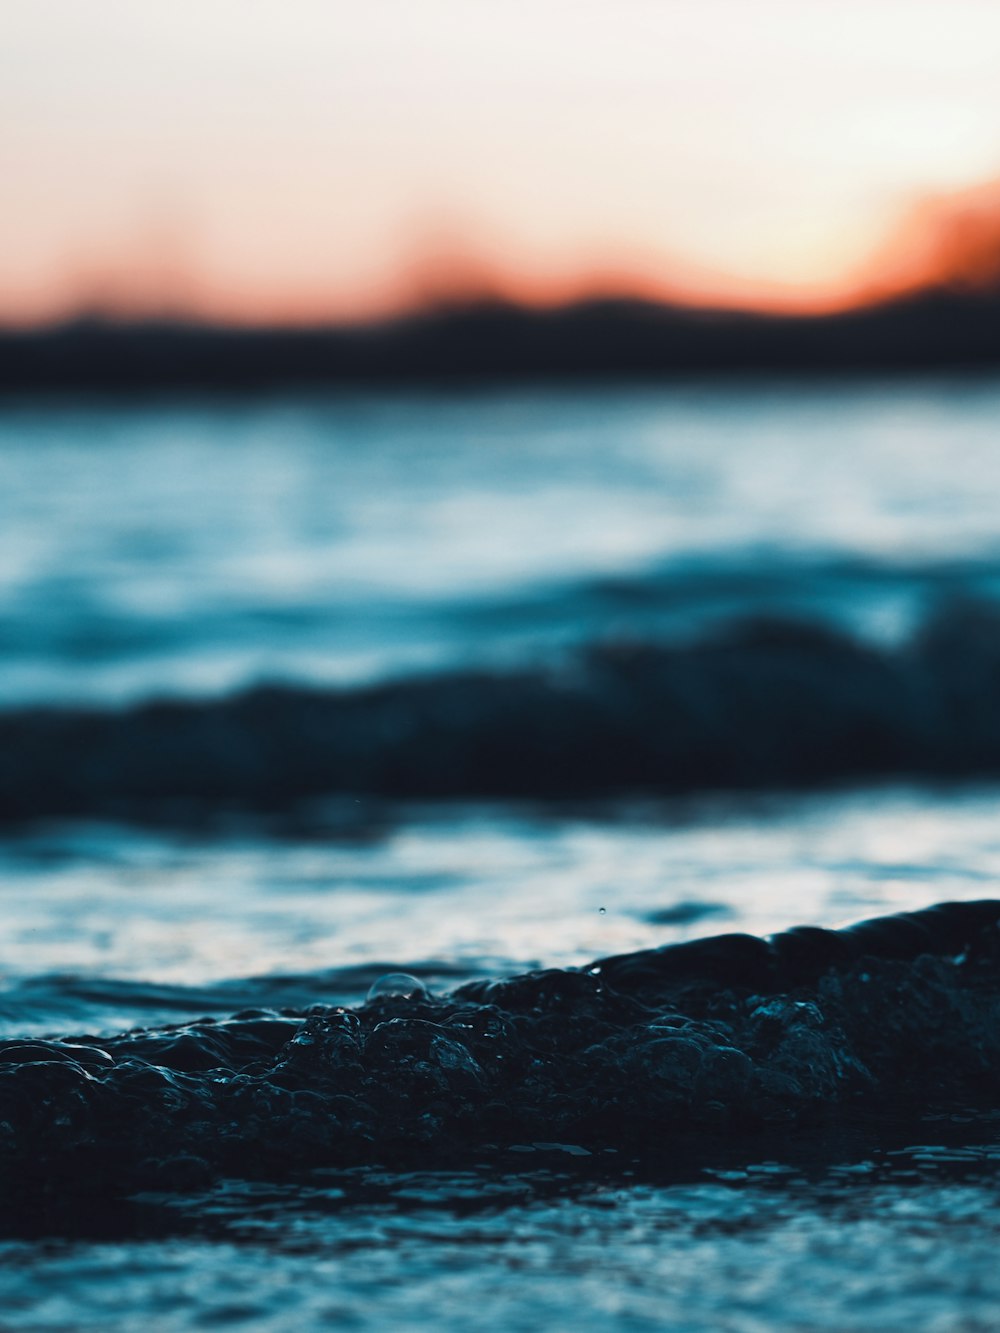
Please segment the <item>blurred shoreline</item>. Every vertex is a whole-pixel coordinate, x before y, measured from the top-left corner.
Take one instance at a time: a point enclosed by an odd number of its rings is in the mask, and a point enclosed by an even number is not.
[[[240,327],[170,320],[123,321],[97,317],[37,328],[0,330],[0,396],[51,393],[235,393],[348,386],[404,387],[520,383],[654,382],[681,376],[768,375],[801,376],[880,375],[1000,371],[1000,296],[937,287],[900,300],[823,315],[773,315],[616,299],[591,300],[542,311],[500,301],[454,305],[373,324],[300,327]]]

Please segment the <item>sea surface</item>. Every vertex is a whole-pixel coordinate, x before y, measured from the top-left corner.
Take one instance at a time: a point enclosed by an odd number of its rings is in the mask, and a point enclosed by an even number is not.
[[[882,642],[896,641],[945,598],[1000,595],[1000,460],[995,447],[1000,390],[994,383],[944,382],[924,387],[831,384],[821,388],[707,385],[669,390],[372,397],[155,407],[71,403],[0,408],[0,705],[52,700],[117,702],[162,694],[203,697],[253,682],[355,683],[460,665],[511,664],[587,642],[677,637],[752,611],[828,619]]]
[[[569,673],[585,653],[673,650],[760,620],[806,626],[882,654],[903,654],[943,615],[1000,604],[1000,384],[946,380],[918,383],[678,385],[660,390],[524,391],[188,402],[12,401],[0,406],[0,722],[72,710],[130,720],[151,700],[213,706],[263,684],[351,698],[375,685],[543,670]],[[457,987],[740,930],[763,936],[801,923],[834,928],[875,916],[1000,896],[1000,786],[983,768],[933,778],[897,767],[877,780],[661,791],[649,782],[595,799],[533,790],[500,798],[401,799],[345,789],[263,812],[234,802],[71,814],[54,805],[0,824],[0,1040],[115,1034],[243,1012],[361,1005],[382,976],[404,973],[441,998]],[[1000,1322],[1000,1120],[980,1106],[892,1127],[837,1122],[711,1145],[668,1161],[563,1142],[499,1143],[469,1161],[304,1167],[294,1179],[183,1180],[58,1208],[59,1180],[41,1213],[12,1198],[0,1206],[0,1328],[39,1330],[261,1328],[789,1330],[994,1330]],[[958,655],[984,651],[979,630]]]

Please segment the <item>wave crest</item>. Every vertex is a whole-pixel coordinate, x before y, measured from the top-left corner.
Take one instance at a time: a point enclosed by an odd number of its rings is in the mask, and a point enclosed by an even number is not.
[[[53,1192],[188,1187],[218,1175],[279,1177],[321,1165],[445,1163],[536,1140],[649,1155],[678,1144],[863,1111],[869,1117],[917,1116],[933,1105],[992,1106],[1000,1064],[999,994],[1000,902],[985,900],[878,919],[842,932],[803,928],[766,940],[730,935],[601,961],[581,970],[549,970],[491,983],[470,983],[439,999],[422,994],[378,996],[357,1010],[317,1007],[303,1011],[247,1010],[220,1022],[209,1020],[113,1037],[10,1041],[0,1049],[0,1172],[9,1188]]]
[[[0,715],[0,804],[7,819],[72,814],[118,816],[158,812],[179,819],[213,806],[279,811],[303,799],[338,793],[410,798],[599,796],[626,792],[798,786],[897,776],[971,776],[1000,773],[1000,613],[986,605],[954,606],[901,646],[881,647],[862,643],[837,630],[788,620],[745,621],[689,644],[602,644],[567,657],[560,666],[502,672],[462,671],[351,690],[262,686],[223,700],[154,702],[114,711],[32,708]]]

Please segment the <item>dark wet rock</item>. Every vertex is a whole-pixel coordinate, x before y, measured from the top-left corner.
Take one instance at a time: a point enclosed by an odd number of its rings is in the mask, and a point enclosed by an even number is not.
[[[101,1039],[8,1041],[0,1051],[0,1172],[6,1187],[36,1192],[190,1188],[219,1174],[276,1177],[314,1167],[380,1162],[420,1164],[465,1160],[506,1144],[542,1141],[648,1154],[715,1136],[751,1135],[770,1124],[808,1124],[846,1115],[918,1116],[933,1106],[995,1107],[1000,1089],[1000,902],[953,904],[862,924],[846,931],[797,930],[764,940],[732,935],[602,960],[581,970],[552,970],[462,987],[449,996],[382,994],[356,1011],[337,1008],[270,1014],[255,1009],[223,1022],[204,1021]]]

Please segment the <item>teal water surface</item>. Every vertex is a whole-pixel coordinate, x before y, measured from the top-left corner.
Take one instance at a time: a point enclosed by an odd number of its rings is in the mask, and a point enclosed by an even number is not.
[[[680,639],[743,616],[775,613],[832,623],[879,642],[901,642],[942,601],[1000,598],[1000,387],[942,382],[893,386],[681,386],[662,391],[552,392],[174,404],[24,404],[0,408],[0,709],[219,695],[259,681],[353,685],[458,665],[533,664],[591,642]],[[0,1035],[107,1033],[249,1008],[358,1003],[382,972],[404,970],[438,993],[472,977],[493,977],[727,931],[771,932],[801,922],[830,926],[945,900],[997,897],[1000,793],[994,784],[934,787],[899,781],[878,789],[593,804],[322,802],[267,822],[221,811],[192,825],[67,822],[6,826],[0,840]],[[1000,1318],[996,1121],[982,1117],[925,1123],[881,1140],[857,1125],[714,1154],[658,1174],[632,1161],[593,1161],[571,1144],[526,1144],[457,1172],[392,1172],[383,1163],[279,1185],[231,1181],[216,1189],[59,1206],[59,1199],[0,1207],[0,1327],[22,1329],[489,1329],[872,1330],[992,1331]]]

